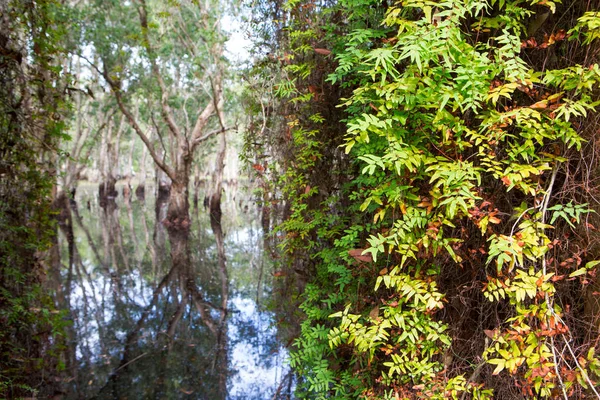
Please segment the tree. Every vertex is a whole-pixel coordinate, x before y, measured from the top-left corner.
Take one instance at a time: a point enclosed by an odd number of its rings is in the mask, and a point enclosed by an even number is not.
[[[80,175],[84,169],[90,165],[90,160],[95,149],[99,147],[100,152],[106,153],[106,136],[111,134],[105,132],[109,129],[112,133],[112,119],[116,110],[105,107],[106,97],[93,82],[93,78],[84,88],[72,86],[67,87],[67,92],[73,101],[73,122],[69,132],[71,136],[70,141],[62,141],[61,146],[66,154],[62,164],[59,185],[59,196],[69,196],[74,197]],[[73,81],[81,86],[84,81],[81,75],[81,60],[74,60],[69,64],[65,65],[65,70],[72,71]],[[106,192],[109,185],[104,179],[101,186],[101,191]],[[111,187],[108,191],[114,191],[114,180]],[[101,165],[100,169],[103,173],[106,169]],[[62,203],[64,199],[59,198],[57,202]],[[102,154],[99,160],[102,164]],[[97,146],[98,142],[102,144]]]
[[[223,35],[220,29],[219,3],[187,1],[174,5],[139,0],[121,4],[92,3],[85,9],[82,23],[89,27],[82,32],[86,43],[92,46],[97,62],[83,54],[79,54],[101,75],[111,91],[117,106],[127,122],[144,143],[155,163],[172,180],[167,219],[175,224],[189,225],[188,208],[188,189],[192,163],[198,146],[217,134],[221,134],[219,148],[225,148],[224,134],[227,129],[223,110],[225,102],[223,88],[225,65],[223,58]],[[157,132],[165,151],[164,156],[156,149],[147,132],[151,129]],[[213,201],[220,201],[220,191],[213,193]]]

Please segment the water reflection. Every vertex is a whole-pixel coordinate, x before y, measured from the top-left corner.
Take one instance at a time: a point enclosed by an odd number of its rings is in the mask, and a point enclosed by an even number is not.
[[[81,187],[77,197],[61,215],[58,264],[55,268],[56,302],[68,309],[74,325],[67,331],[65,359],[65,398],[128,399],[156,398],[235,399],[258,399],[285,398],[291,391],[292,381],[286,363],[287,351],[278,341],[273,316],[263,308],[272,293],[268,262],[263,257],[263,243],[257,211],[250,207],[248,212],[240,211],[234,200],[225,203],[221,222],[208,216],[202,208],[193,210],[190,230],[170,230],[160,223],[166,212],[166,199],[154,199],[148,189],[144,198],[120,198],[100,204],[96,198],[97,187]]]

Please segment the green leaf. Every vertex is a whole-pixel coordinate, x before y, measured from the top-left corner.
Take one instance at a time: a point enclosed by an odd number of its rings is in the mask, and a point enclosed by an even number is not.
[[[597,265],[600,264],[600,260],[595,260],[593,261],[587,262],[585,265],[585,269],[589,270],[593,268]]]
[[[504,359],[491,359],[487,361],[490,364],[496,365],[496,367],[493,372],[492,374],[494,375],[498,375],[505,367],[506,360]]]
[[[586,274],[587,272],[586,268],[584,267],[585,268],[581,268],[575,271],[570,274],[569,273],[569,277],[574,277]]]

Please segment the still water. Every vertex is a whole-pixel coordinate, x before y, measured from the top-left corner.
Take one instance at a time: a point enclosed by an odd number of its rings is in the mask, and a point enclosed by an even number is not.
[[[133,194],[127,198],[120,197],[101,206],[97,196],[97,186],[85,185],[78,189],[76,199],[62,220],[59,238],[60,266],[57,276],[57,302],[70,310],[71,327],[67,327],[64,390],[64,397],[70,399],[262,399],[287,398],[293,390],[292,375],[287,364],[287,353],[276,327],[274,314],[267,307],[273,300],[273,265],[265,255],[259,212],[248,196],[228,190],[223,198],[223,214],[221,225],[215,227],[202,205],[190,208],[191,226],[189,233],[170,232],[161,222],[166,214],[166,200],[156,200],[152,188],[146,188],[146,195],[142,198]]]

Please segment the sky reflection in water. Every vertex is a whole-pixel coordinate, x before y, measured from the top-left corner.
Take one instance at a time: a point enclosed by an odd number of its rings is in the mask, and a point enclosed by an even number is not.
[[[248,212],[241,211],[235,201],[224,201],[222,226],[225,236],[225,247],[228,281],[220,274],[214,235],[204,209],[191,210],[192,222],[189,238],[179,239],[170,236],[162,224],[156,224],[164,212],[164,204],[156,204],[150,190],[144,201],[134,198],[127,202],[120,196],[114,204],[101,208],[96,196],[97,190],[94,186],[81,188],[71,214],[74,242],[69,247],[69,224],[61,226],[60,245],[62,267],[57,302],[70,306],[73,325],[68,332],[69,347],[66,360],[67,398],[121,398],[270,399],[289,372],[286,349],[279,343],[272,313],[264,310],[270,294],[271,266],[263,257],[262,238],[257,211],[250,202]],[[227,302],[227,316],[223,324],[221,304],[224,297]],[[184,258],[174,255],[173,250],[185,252]]]

